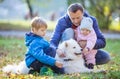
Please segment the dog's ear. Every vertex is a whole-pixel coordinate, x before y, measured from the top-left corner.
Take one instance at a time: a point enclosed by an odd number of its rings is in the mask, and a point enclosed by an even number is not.
[[[65,47],[68,47],[68,43],[66,41],[65,43]]]

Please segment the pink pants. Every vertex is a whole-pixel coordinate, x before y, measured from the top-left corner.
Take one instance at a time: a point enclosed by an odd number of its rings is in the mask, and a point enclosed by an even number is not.
[[[89,52],[84,54],[84,51],[83,54],[84,56],[87,64],[91,63],[95,65],[96,63],[95,56],[97,52],[97,50],[90,50]]]

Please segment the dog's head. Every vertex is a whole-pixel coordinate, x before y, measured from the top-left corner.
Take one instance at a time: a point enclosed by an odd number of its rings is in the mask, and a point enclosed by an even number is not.
[[[64,52],[66,57],[64,58],[67,58],[70,59],[68,58],[72,59],[76,59],[76,58],[81,56],[81,48],[77,42],[73,39],[69,39],[71,40],[64,41],[61,45],[62,49]]]

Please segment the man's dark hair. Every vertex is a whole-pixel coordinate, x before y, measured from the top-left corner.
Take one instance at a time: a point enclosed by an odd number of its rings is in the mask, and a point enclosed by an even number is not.
[[[73,12],[74,13],[79,10],[82,12],[84,12],[84,10],[83,6],[79,3],[74,3],[70,5],[67,10],[69,12]]]

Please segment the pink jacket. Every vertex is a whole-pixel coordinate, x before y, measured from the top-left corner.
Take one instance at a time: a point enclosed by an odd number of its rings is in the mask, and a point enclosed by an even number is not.
[[[85,36],[80,33],[79,27],[76,29],[75,38],[78,42],[81,40],[87,40],[87,43],[86,48],[87,46],[90,50],[94,48],[95,44],[97,39],[96,34],[94,30],[94,29],[91,31],[89,35]]]
[[[97,39],[96,34],[94,30],[94,28],[89,35],[85,36],[80,33],[79,26],[75,31],[75,39],[79,42],[81,40],[87,40],[87,43],[85,48],[89,48],[89,53],[88,51],[85,55],[83,51],[83,53],[87,61],[87,63],[91,63],[95,64],[95,56],[97,52],[98,51],[93,49],[95,45]]]

